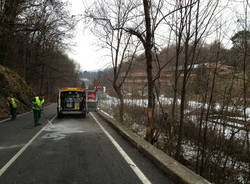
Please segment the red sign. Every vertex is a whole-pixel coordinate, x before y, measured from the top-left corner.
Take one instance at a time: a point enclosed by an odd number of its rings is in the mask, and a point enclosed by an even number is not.
[[[96,90],[103,90],[103,86],[100,81],[99,81],[96,87]]]
[[[88,92],[87,99],[90,100],[96,100],[96,92]]]

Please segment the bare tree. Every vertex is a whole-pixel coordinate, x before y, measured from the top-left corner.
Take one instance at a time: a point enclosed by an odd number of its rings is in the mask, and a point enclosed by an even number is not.
[[[178,10],[176,13],[176,22],[174,26],[172,26],[176,35],[176,57],[174,87],[174,96],[172,110],[172,118],[174,122],[176,118],[176,104],[179,80],[179,76],[182,75],[182,81],[180,93],[180,113],[178,129],[178,136],[175,156],[179,161],[181,156],[182,148],[181,148],[183,137],[184,112],[186,101],[186,90],[191,72],[193,68],[194,63],[198,62],[197,60],[199,52],[198,52],[200,44],[204,36],[206,35],[211,23],[215,17],[216,10],[218,5],[219,1],[206,1],[208,2],[192,1],[193,0],[185,2],[179,0],[176,4]],[[183,58],[182,62],[180,62],[180,58]]]
[[[112,1],[106,2],[100,1],[96,1],[95,6],[92,10],[89,10],[86,15],[87,18],[91,18],[94,22],[94,28],[96,28],[91,30],[103,43],[102,47],[107,48],[110,52],[111,59],[112,63],[113,76],[111,80],[113,88],[115,91],[120,101],[119,110],[119,118],[121,122],[123,121],[124,107],[124,99],[122,89],[124,83],[128,75],[132,65],[137,49],[139,45],[139,42],[132,38],[132,35],[127,33],[124,29],[121,29],[127,24],[130,19],[130,12],[136,7],[131,1],[125,2],[121,0],[116,1]]]
[[[153,76],[153,51],[155,36],[156,31],[160,24],[169,16],[175,12],[181,9],[186,8],[186,6],[192,6],[197,2],[191,2],[184,6],[181,6],[176,9],[175,8],[169,12],[160,14],[160,10],[163,6],[164,1],[161,0],[156,3],[156,6],[154,1],[148,0],[142,0],[142,4],[138,1],[127,1],[133,5],[133,8],[129,11],[130,15],[130,19],[124,24],[120,27],[116,25],[113,25],[109,18],[105,17],[99,17],[91,16],[95,19],[102,20],[111,27],[114,29],[112,30],[122,29],[131,34],[137,37],[141,42],[143,46],[145,52],[146,60],[146,64],[148,91],[148,105],[147,112],[148,122],[146,134],[146,140],[152,143],[153,139],[152,133],[154,112],[155,101],[154,88],[155,84],[155,80]],[[153,6],[155,8],[153,12],[152,10]],[[159,13],[161,16],[159,18]],[[152,25],[152,20],[154,22]],[[125,4],[125,2],[122,3]]]
[[[243,108],[244,126],[246,131],[245,136],[245,149],[249,159],[250,157],[250,145],[249,130],[249,126],[250,128],[247,118],[247,106],[249,105],[248,100],[248,95],[247,78],[247,70],[249,66],[248,64],[249,56],[249,39],[250,35],[248,21],[249,23],[248,13],[248,9],[250,5],[248,0],[244,0],[241,2],[243,6],[243,15],[239,15],[239,17],[237,21],[242,30],[236,33],[231,39],[233,43],[234,44],[233,49],[235,49],[237,53],[237,56],[240,57],[239,63],[242,68],[243,72],[243,100]],[[250,169],[250,161],[248,161],[248,169]],[[248,180],[250,180],[249,178],[248,176]]]
[[[40,1],[34,0],[28,1],[24,0],[20,1],[13,0],[13,1],[7,0],[1,2],[0,35],[0,63],[13,69],[26,79],[28,83],[34,87],[37,92],[49,91],[44,89],[47,84],[47,90],[49,85],[54,83],[48,83],[49,78],[55,78],[56,75],[54,71],[52,75],[48,75],[49,71],[53,70],[54,67],[61,74],[60,68],[64,67],[56,61],[55,57],[60,57],[57,52],[60,52],[62,57],[65,47],[65,40],[71,38],[71,31],[74,27],[75,21],[66,9],[66,4],[59,0],[54,1],[46,0]],[[73,63],[67,58],[68,62],[71,64],[71,68],[76,69],[75,64]],[[72,75],[76,73],[71,71]]]

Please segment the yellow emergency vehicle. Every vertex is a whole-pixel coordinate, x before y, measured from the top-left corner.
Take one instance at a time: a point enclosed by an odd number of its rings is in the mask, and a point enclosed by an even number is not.
[[[96,91],[92,90],[86,90],[82,88],[73,88],[65,87],[67,88],[63,88],[59,89],[57,103],[57,112],[58,118],[62,118],[64,116],[62,115],[71,114],[78,114],[82,116],[82,117],[86,117],[86,114],[89,112],[96,111],[97,105],[97,98]]]

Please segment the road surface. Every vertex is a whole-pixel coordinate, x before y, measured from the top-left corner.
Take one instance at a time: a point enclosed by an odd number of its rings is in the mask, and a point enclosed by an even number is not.
[[[55,118],[56,112],[56,106],[53,104],[45,108],[43,116],[41,120],[42,125],[37,127],[33,126],[33,116],[32,112],[27,113],[17,117],[16,121],[10,121],[0,122],[0,184],[100,184],[134,184],[145,183],[166,184],[171,183],[166,175],[111,128],[95,113],[88,114],[85,119],[78,117],[70,116],[59,119]],[[48,123],[47,119],[53,120],[52,124]]]

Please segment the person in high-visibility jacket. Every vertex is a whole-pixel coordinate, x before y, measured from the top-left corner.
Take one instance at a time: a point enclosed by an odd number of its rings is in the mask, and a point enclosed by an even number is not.
[[[17,100],[13,97],[9,97],[7,98],[8,100],[10,109],[11,119],[11,120],[15,120],[16,119],[17,105]]]
[[[44,97],[42,94],[41,96],[37,96],[32,99],[32,107],[34,115],[34,126],[36,126],[40,125],[39,121],[41,116],[41,112],[44,102],[45,102]]]

